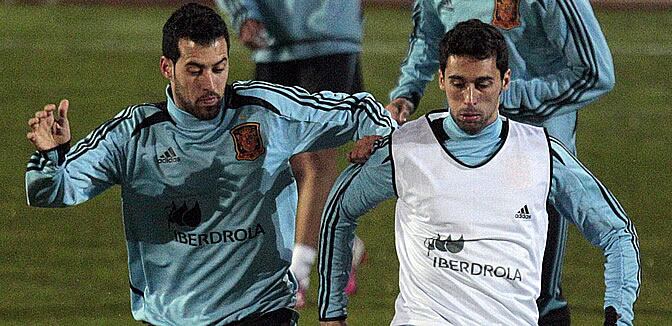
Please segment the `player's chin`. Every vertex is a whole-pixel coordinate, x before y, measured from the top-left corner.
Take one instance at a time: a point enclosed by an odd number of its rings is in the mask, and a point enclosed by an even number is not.
[[[484,125],[482,121],[459,121],[461,122],[457,124],[462,130],[468,134],[473,135],[478,133],[483,129]]]
[[[199,106],[197,112],[199,113],[195,116],[200,120],[210,120],[216,117],[222,107],[218,104],[214,105],[206,106]]]

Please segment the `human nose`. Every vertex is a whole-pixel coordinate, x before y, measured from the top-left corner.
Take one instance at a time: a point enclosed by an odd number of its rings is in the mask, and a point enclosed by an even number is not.
[[[474,86],[470,85],[471,86],[467,86],[464,90],[464,100],[465,104],[472,105],[476,105],[477,103],[477,91]]]
[[[216,78],[214,74],[210,71],[206,71],[203,75],[202,82],[201,80],[202,88],[203,88],[207,90],[213,90],[215,87],[215,82],[216,84],[215,78]]]

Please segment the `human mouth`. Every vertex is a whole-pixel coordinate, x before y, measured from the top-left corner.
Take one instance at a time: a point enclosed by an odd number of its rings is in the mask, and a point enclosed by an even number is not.
[[[463,121],[468,122],[475,122],[479,120],[481,115],[475,112],[464,112],[459,115],[461,116]]]
[[[212,106],[216,105],[219,101],[220,98],[217,96],[206,96],[199,98],[198,102],[202,105],[205,106]]]

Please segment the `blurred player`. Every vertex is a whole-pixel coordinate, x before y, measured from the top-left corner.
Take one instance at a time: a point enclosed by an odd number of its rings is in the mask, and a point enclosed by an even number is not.
[[[542,262],[548,222],[548,208],[552,207],[564,218],[574,223],[588,240],[604,251],[605,300],[605,325],[632,325],[633,305],[639,291],[640,275],[638,240],[634,226],[612,194],[586,169],[564,145],[541,128],[521,123],[499,116],[498,109],[501,95],[511,84],[505,40],[496,28],[477,20],[470,20],[456,25],[440,42],[439,86],[445,93],[449,108],[432,112],[403,126],[377,143],[377,149],[365,164],[350,166],[338,179],[329,197],[321,231],[319,266],[320,275],[319,316],[324,325],[345,325],[347,299],[343,294],[351,252],[348,248],[358,217],[382,201],[396,196],[395,227],[396,250],[399,261],[399,289],[392,325],[537,325],[539,313],[536,302],[541,290]]]
[[[187,4],[173,13],[163,27],[163,55],[160,60],[160,71],[169,82],[164,103],[132,105],[96,129],[70,149],[69,102],[65,99],[57,106],[49,104],[28,121],[31,131],[26,135],[38,150],[30,159],[26,174],[26,191],[29,205],[39,207],[65,207],[85,202],[116,184],[121,186],[123,217],[127,245],[131,309],[136,320],[155,325],[294,325],[299,315],[293,310],[298,282],[289,271],[294,239],[294,225],[297,195],[296,186],[290,170],[289,159],[297,153],[341,145],[351,139],[370,134],[388,134],[394,123],[382,106],[366,93],[352,95],[328,92],[310,94],[301,89],[254,81],[227,83],[230,64],[228,32],[225,23],[213,9],[197,4]]]
[[[362,23],[361,0],[309,0],[305,1],[249,0],[217,0],[218,5],[229,13],[239,34],[240,41],[252,51],[252,57],[255,63],[255,79],[290,86],[299,86],[311,92],[326,90],[338,92],[353,93],[363,91],[362,78],[359,61],[359,56],[362,49]],[[299,306],[304,305],[303,294],[308,288],[311,269],[315,261],[320,217],[329,191],[338,174],[337,165],[337,152],[334,148],[297,155],[290,160],[298,185],[299,197],[297,216],[296,243],[290,268],[300,282]],[[358,257],[353,264],[354,269],[365,255],[363,242],[357,238],[355,249]],[[350,295],[357,289],[353,272],[347,291]]]
[[[613,88],[614,82],[614,70],[611,54],[588,0],[496,0],[473,2],[466,2],[439,0],[415,0],[413,15],[414,28],[410,38],[408,55],[402,64],[400,77],[396,88],[390,93],[391,103],[386,107],[400,123],[404,123],[417,107],[427,82],[431,80],[438,67],[438,45],[445,32],[461,21],[477,19],[497,27],[504,36],[508,46],[512,76],[510,87],[502,93],[500,110],[503,115],[516,120],[547,128],[550,134],[567,146],[571,153],[576,154],[575,139],[578,110]],[[556,212],[552,212],[542,280],[542,292],[538,302],[541,314],[540,324],[569,324],[570,318],[569,309],[561,289],[561,272],[567,234],[567,220],[558,218]]]

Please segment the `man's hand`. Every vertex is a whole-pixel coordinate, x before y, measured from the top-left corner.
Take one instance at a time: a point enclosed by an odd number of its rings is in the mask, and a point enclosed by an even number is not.
[[[341,321],[336,321],[320,322],[320,326],[347,326],[347,324],[346,320],[339,320]]]
[[[266,30],[264,25],[262,22],[252,19],[246,19],[241,25],[239,38],[242,43],[247,47],[252,50],[254,50],[268,46],[266,38]]]
[[[63,99],[59,104],[58,109],[58,117],[55,116],[56,106],[52,104],[45,105],[43,110],[35,113],[34,117],[28,120],[28,124],[31,130],[27,134],[27,139],[32,142],[39,151],[49,150],[66,143],[70,141],[71,137],[70,128],[68,118],[68,113],[69,103],[67,99]]]
[[[411,114],[414,110],[414,106],[412,102],[405,98],[396,98],[389,103],[385,108],[387,110],[391,113],[393,119],[397,121],[399,125],[405,124],[409,118]]]
[[[362,164],[366,162],[369,158],[373,152],[373,146],[376,141],[383,137],[379,136],[365,136],[356,142],[354,147],[351,152],[348,153],[348,161],[352,163],[358,164]]]
[[[609,306],[605,308],[605,315],[604,326],[616,326],[619,318],[620,318],[620,316],[617,312],[615,308],[613,306]]]

